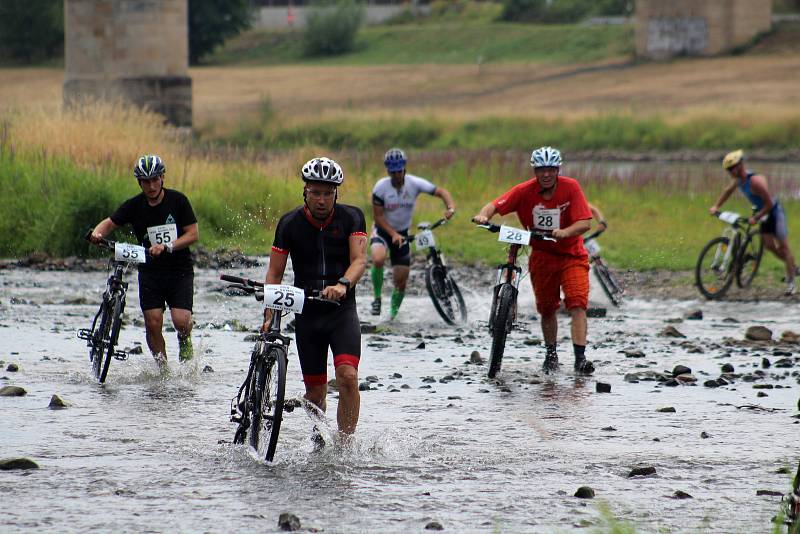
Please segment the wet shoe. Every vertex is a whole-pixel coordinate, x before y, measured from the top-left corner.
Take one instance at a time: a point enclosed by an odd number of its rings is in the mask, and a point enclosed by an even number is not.
[[[584,358],[580,358],[575,360],[574,369],[577,374],[587,375],[591,375],[595,370],[594,366],[592,362]]]
[[[320,450],[324,448],[326,444],[325,440],[318,428],[314,425],[310,438],[315,452]]]
[[[381,300],[377,299],[373,301],[371,307],[371,314],[375,316],[379,316],[381,312],[381,308],[382,304]]]
[[[184,338],[179,337],[179,361],[183,363],[192,359],[193,357],[193,348],[191,338],[192,337],[188,336]]]
[[[784,293],[785,296],[790,296],[795,294],[796,290],[795,281],[790,281],[792,282],[788,282]]]
[[[555,372],[559,366],[558,357],[556,353],[547,353],[543,365],[543,369],[545,373]]]

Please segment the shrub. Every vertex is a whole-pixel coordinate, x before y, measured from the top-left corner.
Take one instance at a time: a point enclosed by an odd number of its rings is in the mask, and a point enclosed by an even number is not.
[[[249,0],[229,0],[222,2],[215,0],[189,0],[189,55],[191,64],[197,64],[202,57],[211,52],[228,38],[236,35],[251,26],[252,18],[252,8]]]
[[[29,63],[35,61],[52,58],[61,54],[64,38],[63,15],[63,2],[54,2],[50,0],[1,0],[0,5],[0,56],[4,56]]]
[[[356,34],[364,19],[364,9],[362,4],[353,0],[338,0],[334,2],[322,1],[316,3],[308,18],[307,25],[304,36],[305,54],[311,56],[326,56],[342,54],[350,51],[354,48]]]
[[[573,23],[592,16],[631,15],[633,8],[633,0],[553,0],[549,2],[545,0],[505,0],[500,17],[501,20],[519,22],[558,23]]]

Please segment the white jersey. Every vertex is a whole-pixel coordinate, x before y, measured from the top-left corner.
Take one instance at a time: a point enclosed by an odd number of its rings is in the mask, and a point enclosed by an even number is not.
[[[391,184],[391,178],[387,176],[379,180],[373,188],[373,203],[383,207],[386,220],[396,231],[406,230],[411,226],[413,212],[418,195],[422,193],[434,194],[436,186],[427,180],[407,173],[404,179],[404,183],[400,191]]]

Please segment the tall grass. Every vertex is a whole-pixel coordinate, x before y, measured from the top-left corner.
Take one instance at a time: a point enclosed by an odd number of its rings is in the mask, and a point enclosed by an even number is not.
[[[0,184],[7,197],[0,212],[0,256],[16,256],[38,250],[67,255],[83,249],[78,236],[139,190],[130,173],[135,157],[144,152],[160,153],[167,163],[166,185],[184,191],[191,200],[200,223],[201,242],[207,246],[241,247],[252,254],[267,252],[278,217],[302,202],[298,170],[306,159],[324,154],[342,163],[346,177],[339,201],[361,207],[371,223],[370,192],[375,181],[384,175],[381,156],[391,137],[387,137],[380,149],[334,150],[309,143],[293,150],[260,152],[242,147],[205,147],[162,125],[156,117],[119,106],[92,104],[75,111],[21,110],[0,114]],[[605,257],[616,267],[638,269],[691,269],[702,245],[724,227],[706,212],[728,180],[717,165],[636,165],[569,162],[570,146],[563,173],[581,180],[588,198],[603,209],[611,228],[602,239]],[[502,247],[489,235],[474,228],[469,220],[484,204],[531,175],[526,150],[451,149],[410,150],[410,170],[451,191],[459,209],[454,221],[441,229],[438,240],[451,258],[469,262],[493,263],[503,257]],[[771,176],[770,185],[780,195],[788,213],[791,236],[800,235],[799,186],[795,176]],[[422,196],[414,221],[438,219],[444,211],[440,199]],[[749,208],[737,194],[726,207],[746,214]],[[779,273],[779,265],[768,257],[766,268]],[[506,221],[518,224],[512,215]]]

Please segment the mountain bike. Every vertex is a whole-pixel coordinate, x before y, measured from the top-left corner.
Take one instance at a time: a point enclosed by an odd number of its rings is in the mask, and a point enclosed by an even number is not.
[[[290,312],[301,313],[305,301],[318,301],[339,306],[338,302],[315,295],[306,296],[302,289],[286,285],[266,285],[261,282],[223,274],[220,279],[231,283],[230,287],[254,295],[257,301],[263,301],[266,308],[274,310],[267,331],[260,333],[252,351],[247,375],[231,403],[231,421],[238,424],[234,437],[234,444],[242,444],[246,441],[270,463],[274,458],[284,411],[290,412],[300,404],[285,402],[286,378],[290,338],[281,334],[281,318]]]
[[[432,225],[430,223],[424,222],[418,224],[418,233],[409,235],[406,240],[415,242],[417,250],[426,250],[427,262],[425,269],[425,280],[427,290],[436,310],[446,323],[452,325],[467,322],[467,310],[460,289],[446,266],[443,255],[436,245],[436,241],[433,235],[432,231],[446,223],[447,219],[442,218]]]
[[[722,235],[714,238],[705,245],[700,254],[695,269],[695,282],[700,292],[708,299],[719,299],[727,292],[735,278],[738,287],[743,288],[749,287],[758,271],[763,253],[763,242],[757,225],[750,225],[749,219],[733,212],[721,212],[716,214],[718,218],[729,225],[723,231]]]
[[[522,269],[516,264],[519,251],[522,246],[529,244],[531,240],[544,240],[556,242],[556,240],[548,235],[531,232],[507,226],[490,223],[476,225],[494,233],[499,233],[498,241],[510,244],[507,262],[498,266],[496,282],[494,287],[489,319],[489,329],[492,336],[492,342],[488,378],[494,378],[501,367],[507,336],[513,328],[516,320],[518,288],[521,280]]]
[[[616,279],[611,271],[600,256],[601,247],[597,242],[597,238],[606,230],[598,230],[593,233],[588,235],[583,238],[585,247],[589,255],[589,261],[593,268],[594,273],[599,282],[602,289],[614,306],[621,306],[624,291]]]
[[[123,361],[127,359],[127,354],[123,351],[115,350],[118,341],[126,299],[128,284],[122,279],[131,263],[146,263],[147,253],[144,247],[127,243],[122,243],[103,239],[96,245],[105,249],[114,250],[114,259],[108,261],[113,270],[107,281],[107,285],[98,311],[93,320],[92,325],[89,329],[80,329],[77,334],[79,338],[87,341],[87,345],[90,349],[90,359],[94,376],[101,385],[106,379],[112,357],[118,360]],[[89,240],[90,232],[85,235],[84,239]]]

